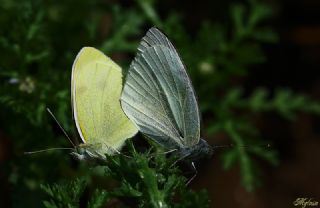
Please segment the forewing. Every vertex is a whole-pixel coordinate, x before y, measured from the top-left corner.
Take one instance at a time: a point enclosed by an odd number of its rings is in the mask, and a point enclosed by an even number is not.
[[[174,65],[171,71],[173,72],[173,77],[179,77],[180,79],[175,79],[176,87],[172,89],[176,91],[172,94],[177,94],[180,96],[174,98],[179,106],[184,106],[181,111],[173,111],[177,124],[178,122],[179,130],[183,133],[184,141],[185,146],[191,146],[198,143],[200,139],[200,116],[197,102],[192,83],[190,79],[187,74],[184,64],[181,60],[179,55],[175,48],[168,38],[159,30],[155,27],[151,27],[148,31],[142,40],[138,48],[138,53],[144,53],[142,52],[150,47],[159,45],[167,47],[170,51],[170,56],[163,60],[159,59],[164,63],[171,59],[171,64],[169,63],[170,66]],[[183,100],[181,100],[185,98],[185,105],[183,105]],[[174,110],[174,105],[170,105]],[[169,101],[173,101],[170,98]]]
[[[139,52],[137,56],[131,65],[127,76],[121,100],[123,109],[130,119],[134,121],[139,127],[141,131],[161,144],[171,149],[173,142],[176,146],[185,147],[193,146],[198,143],[200,135],[200,128],[199,115],[197,103],[191,84],[190,80],[187,75],[183,65],[176,51],[166,45],[152,44],[147,44],[145,36],[142,42]]]
[[[79,53],[73,66],[72,79],[72,101],[74,117],[78,131],[83,141],[83,142],[94,145],[98,144],[105,145],[113,149],[119,149],[123,144],[126,139],[131,137],[137,133],[137,128],[126,116],[123,111],[120,104],[120,99],[122,87],[122,75],[121,68],[101,52],[93,48],[85,47]]]
[[[160,45],[164,46],[168,48],[174,52],[176,56],[180,57],[179,56],[175,49],[173,45],[165,35],[155,27],[151,27],[146,34],[142,39],[138,48],[138,53],[141,53],[145,50],[151,46]],[[179,60],[181,63],[180,59],[179,57]]]

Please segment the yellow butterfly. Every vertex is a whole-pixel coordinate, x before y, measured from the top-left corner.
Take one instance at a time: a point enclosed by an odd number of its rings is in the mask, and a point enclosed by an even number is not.
[[[71,88],[71,98],[73,111],[73,115],[77,129],[83,143],[76,147],[76,151],[70,153],[79,160],[90,158],[105,158],[105,154],[112,155],[119,151],[123,145],[126,139],[134,136],[138,130],[134,123],[129,120],[121,108],[120,99],[122,88],[122,69],[108,57],[98,50],[91,47],[83,47],[75,59],[72,69]]]

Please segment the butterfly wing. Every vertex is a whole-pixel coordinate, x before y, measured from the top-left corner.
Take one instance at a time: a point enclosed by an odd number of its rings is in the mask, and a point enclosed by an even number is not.
[[[101,52],[96,49],[89,47],[84,47],[79,53],[74,63],[72,73],[72,85],[71,83],[73,114],[77,129],[83,142],[92,146],[98,146],[102,147],[99,153],[106,154],[106,153],[111,154],[112,150],[119,150],[124,143],[125,140],[133,136],[137,133],[137,127],[127,118],[122,109],[120,103],[120,99],[122,88],[122,73],[121,68]]]
[[[148,32],[142,41],[138,49],[138,53],[131,65],[129,69],[121,99],[123,109],[130,119],[134,121],[138,126],[141,132],[147,135],[162,145],[170,149],[178,147],[190,147],[198,143],[200,138],[200,123],[199,112],[193,88],[184,66],[172,44],[158,29],[152,27]]]

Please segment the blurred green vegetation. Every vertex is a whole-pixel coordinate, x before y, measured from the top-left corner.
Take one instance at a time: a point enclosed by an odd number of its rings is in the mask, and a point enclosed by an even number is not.
[[[197,32],[190,33],[181,13],[172,10],[160,16],[157,8],[161,6],[161,1],[149,0],[137,0],[129,4],[118,1],[78,0],[52,1],[28,0],[22,1],[0,0],[0,80],[1,131],[8,142],[9,160],[1,161],[1,169],[8,178],[8,183],[11,188],[10,199],[13,207],[41,207],[45,191],[51,199],[44,203],[46,207],[76,207],[87,187],[92,187],[88,207],[102,207],[105,201],[116,198],[120,201],[126,196],[140,202],[139,207],[158,207],[154,201],[172,202],[170,193],[177,193],[181,199],[186,198],[191,199],[183,203],[167,205],[178,207],[191,207],[193,203],[206,205],[207,199],[203,192],[196,193],[189,191],[185,186],[186,179],[174,166],[163,172],[160,165],[168,165],[171,160],[165,157],[160,157],[163,161],[147,160],[151,155],[131,151],[135,160],[124,161],[121,155],[110,159],[110,163],[102,165],[109,171],[104,171],[105,177],[120,182],[113,191],[107,191],[101,187],[95,187],[89,176],[96,169],[73,161],[66,152],[58,151],[40,155],[24,156],[22,152],[42,149],[49,147],[71,147],[60,131],[57,126],[45,111],[46,107],[51,108],[61,124],[71,135],[76,135],[73,125],[70,104],[70,84],[71,66],[78,51],[84,46],[92,46],[98,48],[110,56],[126,70],[136,51],[139,41],[148,28],[155,25],[165,32],[175,45],[188,69],[199,100],[203,118],[202,133],[211,144],[215,144],[214,138],[219,133],[224,133],[235,147],[226,149],[221,156],[224,168],[228,169],[236,165],[240,165],[242,185],[249,191],[253,191],[260,183],[258,157],[273,165],[278,163],[276,150],[254,144],[268,144],[268,140],[261,135],[250,118],[256,113],[274,111],[285,118],[293,120],[297,112],[320,113],[320,105],[306,96],[296,94],[289,89],[279,89],[272,93],[263,88],[258,88],[250,95],[245,95],[236,80],[247,75],[252,67],[264,62],[266,58],[262,49],[262,44],[275,44],[278,40],[277,35],[267,23],[272,16],[272,6],[252,0],[243,3],[230,3],[228,18],[219,21],[207,20],[200,23]],[[140,174],[146,174],[151,179],[144,183]],[[76,179],[62,187],[59,182]],[[43,185],[41,190],[39,185],[57,183],[58,185]],[[253,148],[242,148],[248,144]],[[134,178],[128,178],[131,172]],[[152,197],[161,197],[156,200]]]

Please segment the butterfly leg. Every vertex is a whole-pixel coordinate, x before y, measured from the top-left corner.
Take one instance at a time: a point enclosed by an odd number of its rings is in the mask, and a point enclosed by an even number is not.
[[[198,173],[196,168],[194,162],[191,162],[191,166],[192,166],[195,172],[195,174],[190,178],[186,184],[187,187],[191,181],[197,176],[197,172]]]
[[[173,152],[179,150],[177,149],[173,149],[171,150],[159,153],[152,154],[151,157],[154,157],[158,155],[165,155]]]
[[[166,151],[162,153],[158,153],[161,154],[167,154],[178,150],[176,149],[171,149],[173,150]]]
[[[103,143],[106,147],[118,154],[124,155],[122,156],[129,158],[133,158],[130,156],[126,155],[122,153],[118,150],[117,149],[107,145],[106,143]]]
[[[173,163],[170,167],[170,168],[174,166],[179,162],[186,158],[187,157],[189,156],[187,155],[185,155],[181,157],[174,162]]]
[[[132,157],[122,153],[118,153],[121,154],[125,157],[130,159],[134,158]]]

